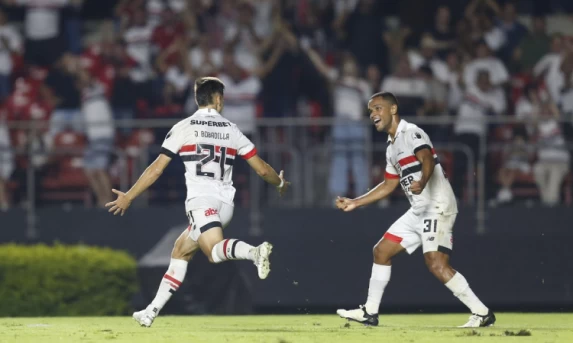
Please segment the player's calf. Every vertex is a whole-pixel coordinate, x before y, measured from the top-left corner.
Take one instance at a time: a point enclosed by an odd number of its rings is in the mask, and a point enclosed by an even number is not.
[[[444,284],[452,278],[456,272],[449,264],[449,255],[436,251],[428,252],[424,254],[425,263],[431,273],[439,280]]]
[[[175,242],[169,267],[163,277],[156,295],[152,302],[144,310],[133,313],[133,318],[142,326],[147,327],[151,326],[155,318],[171,297],[180,287],[184,279],[189,261],[194,255],[198,249],[199,245],[190,238],[186,229]]]

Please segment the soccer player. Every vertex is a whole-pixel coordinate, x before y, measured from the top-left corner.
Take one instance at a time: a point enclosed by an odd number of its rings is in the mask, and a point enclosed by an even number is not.
[[[338,310],[337,314],[341,317],[368,325],[378,326],[378,316],[379,306],[384,290],[390,279],[393,257],[404,250],[411,254],[421,245],[423,250],[425,261],[431,273],[451,291],[472,313],[467,323],[461,327],[481,327],[494,325],[496,317],[478,298],[471,289],[463,275],[451,267],[449,261],[453,243],[453,227],[458,211],[455,196],[441,166],[428,135],[415,125],[400,119],[398,112],[398,102],[393,94],[385,92],[372,95],[368,104],[369,116],[377,131],[388,133],[387,163],[384,181],[366,194],[354,199],[338,197],[336,201],[337,208],[347,212],[378,201],[390,195],[400,183],[412,207],[391,226],[375,246],[373,251],[374,259],[366,304],[354,310]]]
[[[276,186],[280,196],[284,194],[290,183],[283,178],[283,171],[279,174],[257,155],[257,150],[251,141],[243,135],[236,125],[221,116],[224,104],[224,85],[218,78],[204,77],[195,81],[195,99],[199,108],[193,115],[178,122],[165,137],[160,155],[144,172],[139,179],[127,193],[113,189],[118,198],[106,205],[111,213],[123,215],[130,205],[132,201],[156,181],[173,158],[179,155],[185,165],[186,171],[187,198],[185,204],[190,225],[176,240],[168,269],[161,282],[156,296],[147,308],[133,314],[133,318],[142,326],[149,327],[166,303],[181,285],[186,274],[188,263],[200,247],[211,263],[218,263],[230,260],[252,260],[257,268],[260,279],[265,279],[270,271],[269,256],[273,247],[267,241],[256,247],[236,239],[223,239],[223,230],[229,223],[232,217],[235,189],[232,185],[232,172],[236,157],[240,156],[267,182]]]

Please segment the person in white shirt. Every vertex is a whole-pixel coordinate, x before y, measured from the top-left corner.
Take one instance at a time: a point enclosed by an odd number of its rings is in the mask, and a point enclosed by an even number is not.
[[[550,102],[545,102],[541,108],[541,118],[537,125],[537,160],[533,169],[536,182],[538,186],[543,204],[549,206],[554,206],[559,204],[561,188],[564,178],[570,171],[570,153],[566,147],[566,141],[562,131],[561,125],[557,120],[560,115],[559,110]]]
[[[259,277],[264,280],[270,272],[269,256],[273,247],[267,241],[256,247],[235,239],[223,239],[223,230],[229,223],[232,217],[235,191],[232,180],[234,164],[239,162],[236,158],[240,156],[267,182],[275,186],[280,195],[284,194],[290,184],[283,178],[283,172],[277,174],[275,170],[258,156],[256,147],[235,125],[221,115],[224,105],[224,94],[225,86],[219,79],[212,77],[204,77],[195,81],[195,99],[199,108],[191,117],[186,118],[175,124],[165,138],[160,155],[146,170],[127,193],[113,189],[118,196],[117,200],[106,204],[114,215],[125,213],[132,201],[156,181],[173,158],[179,155],[186,168],[187,198],[185,202],[186,211],[190,225],[180,236],[175,243],[169,268],[163,278],[155,298],[147,308],[132,315],[141,326],[149,327],[163,307],[180,286],[184,279],[189,261],[200,248],[211,263],[218,263],[229,260],[252,260],[257,268]]]
[[[427,93],[427,85],[424,80],[413,73],[407,55],[398,60],[397,67],[393,74],[386,76],[383,80],[380,86],[381,90],[393,93],[401,99],[401,110],[404,115],[413,116],[417,114],[419,110],[423,107]]]
[[[482,327],[494,325],[496,318],[492,311],[485,306],[473,292],[464,276],[450,265],[450,257],[453,247],[453,228],[458,211],[455,195],[441,166],[430,138],[422,129],[400,118],[397,99],[393,94],[385,92],[372,95],[368,105],[371,120],[377,131],[388,133],[388,147],[386,153],[386,165],[385,180],[367,193],[354,199],[339,197],[335,200],[337,207],[346,212],[377,202],[389,196],[400,184],[412,207],[390,227],[373,249],[374,260],[366,304],[354,310],[339,309],[337,313],[340,317],[377,327],[380,302],[391,276],[393,257],[404,251],[411,255],[417,248],[422,247],[425,261],[431,273],[453,293],[472,313],[469,320],[463,327]]]
[[[561,89],[566,85],[565,75],[562,70],[561,66],[567,53],[564,48],[563,35],[557,34],[552,37],[551,42],[550,51],[539,60],[534,67],[533,72],[533,76],[537,78],[543,78],[554,103],[559,103],[561,98]]]
[[[83,162],[85,172],[91,187],[96,196],[98,206],[103,207],[112,200],[111,185],[110,176],[108,170],[114,142],[115,134],[115,130],[113,122],[113,115],[102,84],[90,76],[84,71],[80,71],[78,75],[81,87],[82,96],[81,109],[84,120],[88,145],[86,149]]]
[[[13,68],[12,55],[15,54],[20,54],[22,51],[22,39],[18,30],[8,23],[5,12],[0,9],[0,101],[2,101],[11,93],[10,80]]]
[[[475,59],[468,63],[465,67],[463,73],[463,79],[466,87],[470,88],[477,85],[478,73],[483,70],[488,70],[491,83],[494,87],[501,87],[509,81],[509,74],[503,62],[492,54],[490,48],[483,42],[479,42],[476,48],[476,55]]]
[[[434,76],[437,80],[443,83],[448,83],[450,76],[449,68],[447,64],[436,56],[436,50],[439,44],[429,35],[424,35],[421,41],[419,51],[410,50],[408,53],[408,58],[412,70],[417,71],[424,65],[428,65],[431,69]]]
[[[130,75],[133,82],[137,84],[142,84],[148,81],[152,75],[151,50],[151,39],[153,31],[153,26],[149,25],[146,18],[145,13],[141,8],[134,13],[131,19],[131,24],[125,31],[122,36],[122,38],[126,46],[126,51],[129,57],[138,64],[131,70]]]
[[[371,91],[369,83],[359,76],[358,66],[354,58],[349,55],[343,60],[340,70],[327,66],[317,52],[307,47],[307,54],[317,69],[329,82],[332,89],[332,94],[335,123],[332,129],[332,145],[333,149],[330,172],[329,191],[331,195],[340,194],[348,194],[349,188],[348,171],[351,170],[354,182],[354,193],[358,194],[367,190],[369,182],[369,174],[365,148],[365,140],[368,136],[366,127],[363,122],[365,115],[363,104],[369,97]]]
[[[457,119],[454,125],[454,133],[458,142],[469,147],[473,154],[474,165],[475,166],[480,155],[480,139],[485,139],[487,132],[487,123],[484,119],[489,115],[498,115],[503,114],[507,107],[507,103],[505,95],[502,89],[493,87],[490,80],[490,72],[486,70],[478,71],[477,80],[477,84],[467,88],[463,101],[459,109]],[[455,180],[455,189],[460,190],[464,188],[468,164],[467,162],[468,156],[458,153],[455,159],[461,163],[456,163]]]
[[[25,51],[25,58],[28,63],[49,67],[56,61],[65,50],[66,46],[65,41],[60,31],[60,20],[61,12],[63,7],[71,4],[81,3],[81,0],[6,0],[5,2],[10,5],[15,5],[24,6],[26,9],[24,25],[25,29],[26,46]]]

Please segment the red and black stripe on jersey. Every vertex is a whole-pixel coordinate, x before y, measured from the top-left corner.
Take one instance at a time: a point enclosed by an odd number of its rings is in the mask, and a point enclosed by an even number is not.
[[[185,162],[198,162],[208,157],[212,154],[211,150],[214,149],[215,151],[215,156],[212,162],[219,163],[221,156],[223,150],[225,153],[225,164],[230,166],[234,166],[234,159],[237,153],[236,149],[224,147],[205,144],[199,144],[199,149],[197,149],[197,144],[190,145],[186,145],[182,146],[179,152],[181,159]],[[198,153],[197,151],[201,151]]]
[[[418,147],[414,150],[414,154],[403,158],[398,161],[400,168],[400,176],[396,175],[386,172],[385,177],[389,179],[393,178],[395,179],[399,178],[403,178],[411,174],[422,171],[422,164],[420,163],[415,155],[415,153],[423,149],[427,148],[432,152],[436,166],[440,163],[439,158],[436,153],[435,150],[428,145],[423,145]]]

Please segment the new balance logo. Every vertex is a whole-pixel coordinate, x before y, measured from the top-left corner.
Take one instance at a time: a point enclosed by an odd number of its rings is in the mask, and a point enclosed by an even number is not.
[[[213,215],[217,215],[218,213],[219,212],[215,209],[210,208],[205,211],[205,216],[208,217]]]
[[[428,236],[427,241],[434,241],[434,238],[436,237],[431,236],[433,237],[429,237]]]

